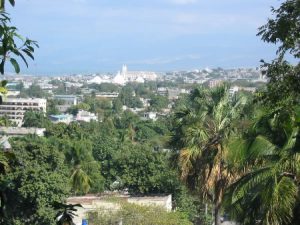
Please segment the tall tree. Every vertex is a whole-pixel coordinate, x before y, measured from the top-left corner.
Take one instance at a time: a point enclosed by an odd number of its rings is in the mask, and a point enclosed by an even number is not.
[[[300,15],[300,0],[285,0],[278,9],[272,8],[273,18],[269,19],[266,25],[259,28],[259,34],[264,42],[280,45],[277,51],[277,58],[270,63],[264,62],[262,66],[265,73],[269,80],[266,91],[262,93],[261,99],[272,105],[280,105],[284,104],[290,106],[300,103],[300,93],[299,89],[300,83],[300,65],[299,61],[300,55],[300,25],[299,21]],[[290,63],[286,60],[287,53],[294,58],[296,62]]]
[[[5,8],[5,6],[6,0],[0,0],[0,10],[4,10]],[[8,0],[11,5],[14,6],[15,4],[15,0]]]
[[[175,148],[179,149],[178,159],[178,163],[180,170],[182,179],[187,182],[188,187],[200,193],[201,197],[211,200],[214,205],[215,224],[220,225],[221,209],[221,205],[225,189],[230,183],[232,179],[232,175],[229,170],[226,164],[225,157],[227,153],[226,143],[228,138],[234,127],[236,121],[242,118],[242,113],[246,103],[246,98],[234,99],[230,98],[227,85],[212,89],[207,89],[199,88],[194,90],[190,96],[190,104],[183,110],[176,112],[175,117],[175,134],[173,137]]]
[[[87,173],[83,170],[82,165],[82,164],[91,162],[93,158],[92,155],[92,150],[91,143],[86,140],[79,140],[81,141],[70,140],[69,147],[69,151],[66,153],[67,159],[73,168],[72,170],[71,179],[72,188],[75,193],[84,194],[88,193],[91,187],[91,180]]]
[[[292,224],[299,224],[299,218],[300,168],[300,107],[292,109],[278,109],[270,111],[263,111],[254,119],[252,127],[243,134],[236,137],[232,142],[232,150],[228,157],[238,173],[244,173],[244,175],[228,188],[226,205],[228,210],[232,214],[235,219],[243,224],[279,225]]]
[[[14,69],[16,73],[20,73],[20,68],[17,58],[21,59],[25,64],[28,67],[26,56],[34,60],[33,52],[34,54],[34,47],[38,47],[37,42],[29,39],[28,38],[24,38],[16,32],[18,31],[16,27],[10,25],[10,19],[9,15],[5,11],[5,4],[6,0],[0,0],[0,74],[4,74],[5,63],[9,60]],[[5,95],[7,92],[6,85],[7,81],[1,81],[0,88],[0,105],[2,102],[2,95]],[[15,0],[8,0],[13,7],[15,4]],[[16,44],[21,43],[20,46]]]

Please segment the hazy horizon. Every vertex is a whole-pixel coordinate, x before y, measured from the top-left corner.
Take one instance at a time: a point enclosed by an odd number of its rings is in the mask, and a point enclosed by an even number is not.
[[[271,16],[270,6],[281,2],[270,0],[263,1],[257,0],[230,0],[226,1],[216,0],[209,1],[197,0],[122,0],[111,1],[105,0],[72,0],[68,1],[50,0],[18,0],[14,8],[8,6],[7,10],[12,18],[12,24],[18,27],[20,34],[38,41],[40,47],[35,54],[35,61],[29,63],[29,70],[22,65],[21,74],[61,74],[117,72],[123,64],[127,64],[130,70],[148,70],[160,72],[179,70],[191,70],[205,68],[217,68],[258,67],[261,59],[269,60],[275,57],[275,46],[264,43],[256,36],[257,28],[267,22],[267,18]]]

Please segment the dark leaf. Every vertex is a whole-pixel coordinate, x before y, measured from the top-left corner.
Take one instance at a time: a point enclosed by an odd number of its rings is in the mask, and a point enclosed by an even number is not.
[[[13,58],[11,58],[10,61],[14,68],[16,73],[19,73],[20,72],[20,68],[18,62]]]
[[[15,0],[9,0],[10,4],[13,6],[15,6]]]
[[[22,49],[23,52],[27,54],[27,56],[29,56],[33,61],[34,59],[34,57],[31,52],[27,49]]]

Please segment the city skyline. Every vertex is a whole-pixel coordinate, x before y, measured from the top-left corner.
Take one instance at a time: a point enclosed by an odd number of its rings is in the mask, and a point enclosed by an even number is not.
[[[28,70],[22,65],[21,73],[43,74],[117,72],[122,64],[127,64],[130,69],[135,70],[167,71],[176,70],[190,70],[208,67],[236,68],[241,67],[258,67],[260,59],[271,60],[275,54],[275,46],[264,43],[256,36],[257,28],[267,22],[267,18],[271,16],[270,5],[277,6],[280,2],[272,0],[263,1],[255,0],[229,0],[225,2],[218,0],[207,1],[199,0],[161,0],[143,1],[132,0],[120,1],[72,0],[68,1],[48,0],[19,0],[14,8],[8,7],[7,11],[11,14],[12,24],[17,26],[22,35],[38,41],[40,47],[35,54],[35,62],[30,62]]]

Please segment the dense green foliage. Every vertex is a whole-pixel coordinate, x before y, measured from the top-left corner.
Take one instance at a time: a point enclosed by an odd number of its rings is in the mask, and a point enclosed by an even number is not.
[[[43,112],[35,111],[27,111],[24,115],[24,119],[23,127],[32,127],[43,128],[47,127],[50,122],[48,118],[46,117],[45,116]]]
[[[30,135],[20,138],[10,138],[13,152],[0,151],[0,224],[41,224],[50,225],[55,224],[55,215],[60,214],[71,220],[65,207],[62,212],[55,206],[64,202],[68,196],[109,191],[126,191],[135,195],[160,194],[164,193],[173,194],[177,212],[167,213],[159,208],[138,206],[120,202],[120,211],[110,213],[99,211],[90,214],[90,223],[95,224],[109,224],[117,222],[122,218],[123,224],[189,224],[193,223],[207,224],[212,222],[209,210],[213,211],[215,225],[221,224],[221,214],[228,214],[230,218],[246,225],[297,225],[300,220],[300,114],[299,26],[300,0],[287,0],[282,3],[279,9],[271,9],[275,17],[259,29],[259,34],[263,41],[279,45],[277,58],[270,63],[263,62],[264,72],[269,79],[267,86],[253,96],[245,93],[230,95],[228,84],[212,89],[197,87],[187,96],[182,96],[176,103],[170,117],[163,117],[156,121],[143,121],[138,114],[122,109],[123,105],[133,109],[143,107],[142,98],[149,99],[150,106],[148,110],[160,111],[168,106],[168,98],[152,93],[159,87],[173,87],[175,83],[163,83],[129,84],[121,88],[110,84],[92,85],[88,86],[99,92],[119,92],[119,96],[113,100],[97,98],[95,93],[84,96],[82,102],[68,111],[74,115],[81,109],[97,113],[103,121],[86,123],[52,124],[43,113],[27,111],[24,118],[24,127],[46,127],[45,137]],[[9,18],[2,12],[0,19],[1,53],[18,56],[27,64],[26,60],[20,51],[32,58],[34,42],[26,39],[23,49],[18,49],[14,42],[16,29],[8,26]],[[24,96],[35,97],[44,97],[45,93],[34,84],[30,89],[21,91]],[[53,81],[58,87],[55,93],[78,93],[77,89],[68,87],[59,81]],[[51,100],[48,108],[50,113],[57,113],[56,105],[61,103]],[[287,63],[286,52],[295,58],[296,64]],[[15,59],[9,58],[17,73],[20,67]],[[1,118],[0,123],[5,126],[10,125],[7,118]],[[3,73],[6,57],[2,57],[0,72]],[[0,92],[5,93],[5,82],[0,85]],[[4,0],[0,0],[0,9],[4,8]],[[5,45],[5,40],[9,40],[10,45]],[[180,178],[186,185],[182,185]]]
[[[28,64],[25,56],[29,57],[34,60],[33,52],[34,54],[34,47],[38,47],[37,42],[29,39],[28,38],[24,38],[16,32],[18,31],[16,27],[10,25],[11,20],[9,16],[5,11],[5,6],[6,0],[1,0],[0,3],[0,53],[1,57],[0,70],[1,74],[5,74],[4,73],[5,64],[8,58],[16,73],[20,73],[20,67],[18,61],[15,59],[21,59],[26,65],[28,68]],[[9,2],[12,6],[16,5],[14,0],[9,0]]]
[[[11,163],[11,169],[5,176],[1,177],[0,185],[2,190],[3,202],[0,203],[4,206],[1,211],[1,216],[2,223],[7,224],[54,224],[54,219],[55,211],[52,205],[55,202],[62,202],[69,193],[68,176],[68,171],[64,162],[64,154],[60,153],[47,139],[36,137],[27,137],[25,138],[14,138],[12,141],[15,157]]]
[[[246,115],[245,110],[247,107],[247,102],[244,96],[233,98],[229,95],[228,86],[224,85],[213,89],[196,89],[191,93],[188,105],[182,105],[182,109],[177,111],[174,116],[174,132],[172,144],[175,149],[182,179],[185,180],[189,188],[198,192],[204,199],[212,202],[215,207],[215,224],[220,224],[220,211],[225,188],[229,185],[232,179],[230,173],[225,157],[228,153],[227,139],[235,129],[237,122],[241,123]]]
[[[123,202],[115,203],[120,205],[120,209],[117,211],[113,211],[107,212],[107,210],[100,208],[97,212],[93,212],[89,213],[89,223],[92,225],[96,225],[101,224],[105,225],[116,224],[120,223],[121,220],[123,225],[152,225],[156,224],[163,225],[190,225],[192,224],[186,217],[183,213],[177,212],[167,212],[163,209],[159,207],[147,206],[141,206],[133,204]]]
[[[43,90],[42,90],[40,86],[36,84],[33,84],[27,89],[22,88],[20,91],[20,96],[26,98],[26,97],[35,98],[44,98],[50,95],[48,94]]]
[[[300,65],[299,61],[300,55],[300,32],[299,34],[300,27],[299,23],[300,11],[300,0],[287,0],[281,4],[281,6],[277,9],[272,8],[272,12],[275,18],[269,19],[268,23],[261,27],[258,35],[260,35],[263,41],[279,45],[277,53],[277,58],[270,63],[264,62],[263,66],[266,75],[269,79],[266,91],[262,93],[262,100],[273,105],[285,105],[289,107],[299,103],[300,95],[299,87],[300,83]],[[289,63],[286,59],[286,55],[294,57],[295,63]]]
[[[300,206],[297,200],[299,197],[299,183],[297,183],[297,178],[300,174],[299,165],[300,154],[299,153],[300,144],[299,129],[300,113],[299,108],[289,110],[283,109],[272,111],[258,113],[253,119],[253,123],[246,132],[241,135],[236,135],[231,143],[233,150],[230,154],[229,158],[235,168],[235,172],[241,174],[241,178],[228,189],[227,200],[228,209],[237,220],[247,224],[253,224],[257,219],[263,224],[289,224],[297,213],[296,208]]]
[[[279,57],[270,63],[263,62],[262,66],[269,81],[265,89],[256,94],[255,102],[246,107],[246,111],[242,113],[236,122],[227,117],[231,115],[231,111],[238,108],[233,105],[227,108],[225,103],[215,101],[217,94],[207,98],[205,89],[197,93],[198,97],[193,99],[193,92],[191,102],[183,101],[188,107],[182,110],[177,106],[175,115],[174,146],[178,153],[178,162],[182,177],[192,189],[196,189],[196,193],[215,194],[210,197],[215,208],[225,206],[225,212],[230,214],[233,219],[243,224],[259,224],[263,225],[286,224],[299,224],[300,162],[299,151],[300,147],[299,122],[299,102],[300,96],[299,87],[300,81],[299,72],[299,26],[300,0],[289,0],[282,3],[279,9],[272,9],[275,19],[269,19],[268,23],[260,28],[259,34],[264,41],[280,45],[277,53]],[[295,57],[296,64],[288,63],[285,59],[286,51]],[[221,224],[218,214],[215,210],[215,224]],[[233,96],[231,102],[237,100],[240,96]],[[205,103],[208,98],[212,105]],[[222,125],[222,130],[217,126],[218,124]],[[223,117],[225,120],[219,124]],[[218,201],[218,195],[222,197]]]

